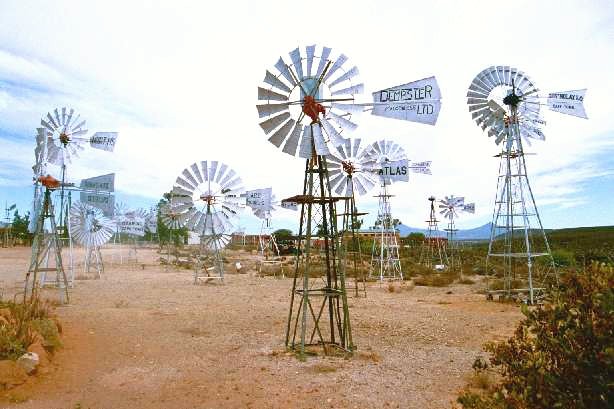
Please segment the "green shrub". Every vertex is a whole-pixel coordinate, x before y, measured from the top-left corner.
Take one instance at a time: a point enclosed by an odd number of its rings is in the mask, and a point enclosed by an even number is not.
[[[614,311],[614,270],[610,267],[595,264],[585,273],[568,274],[562,279],[560,288],[555,295],[553,303],[531,309],[523,304],[522,311],[525,316],[510,339],[503,343],[488,343],[484,349],[492,354],[489,363],[476,361],[473,368],[477,371],[494,370],[501,375],[501,381],[488,392],[464,391],[457,400],[466,409],[509,409],[516,408],[539,409],[562,408],[593,409],[614,407],[614,322],[612,318]]]

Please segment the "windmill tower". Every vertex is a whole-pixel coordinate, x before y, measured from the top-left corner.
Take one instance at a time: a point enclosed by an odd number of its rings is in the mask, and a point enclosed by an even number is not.
[[[430,161],[410,163],[402,147],[394,142],[387,140],[380,140],[371,145],[369,155],[371,159],[371,168],[379,175],[380,187],[380,194],[376,196],[378,200],[378,215],[376,221],[377,234],[373,242],[370,277],[376,277],[381,283],[385,280],[403,280],[402,268],[399,255],[398,233],[392,216],[390,199],[395,196],[389,193],[389,186],[396,181],[409,181],[409,172],[430,174]]]
[[[464,204],[464,197],[456,197],[452,196],[445,196],[445,198],[439,201],[439,208],[443,210],[439,211],[448,221],[447,226],[445,230],[447,234],[447,245],[449,252],[450,267],[453,268],[460,267],[459,250],[458,244],[455,238],[457,230],[455,224],[455,220],[461,212],[475,213],[475,203]]]
[[[541,299],[546,288],[557,276],[549,245],[529,182],[523,144],[530,144],[530,140],[545,140],[541,127],[546,124],[539,111],[544,102],[551,110],[579,117],[586,118],[583,103],[585,90],[569,91],[550,93],[545,101],[539,95],[539,90],[526,74],[510,66],[492,66],[479,73],[470,84],[467,100],[472,117],[483,130],[488,130],[489,137],[494,137],[497,145],[501,144],[500,165],[487,261],[487,267],[503,278],[503,290],[490,292],[490,297],[498,293],[505,297],[526,296],[526,302],[533,304]],[[535,262],[541,258],[546,260],[541,263]]]
[[[194,284],[204,283],[216,279],[223,283],[224,273],[221,251],[230,242],[233,223],[244,206],[245,200],[241,196],[244,192],[241,179],[228,165],[217,161],[203,161],[193,164],[182,171],[181,175],[177,177],[173,191],[178,194],[174,197],[173,209],[180,214],[181,221],[189,230],[198,234],[200,238],[199,252],[194,272]]]
[[[278,75],[267,70],[264,80],[265,85],[258,88],[258,111],[260,118],[266,118],[260,124],[270,142],[292,156],[297,155],[306,160],[302,194],[285,200],[301,205],[301,216],[299,226],[297,261],[295,270],[286,335],[286,346],[304,359],[307,348],[320,346],[325,354],[335,351],[352,352],[354,348],[352,340],[343,266],[338,246],[339,236],[336,223],[336,202],[347,199],[331,195],[326,155],[330,154],[329,146],[336,147],[344,143],[342,132],[356,128],[352,114],[370,109],[373,115],[434,124],[440,107],[438,96],[434,96],[430,88],[436,79],[431,78],[429,83],[416,82],[374,92],[372,103],[359,104],[354,98],[364,91],[364,85],[358,82],[358,67],[345,68],[348,59],[343,53],[331,59],[332,48],[310,45],[302,49],[298,47],[289,53],[291,63],[287,64],[281,56],[275,65]],[[311,298],[322,300],[318,314],[312,307]],[[419,88],[424,90],[427,84],[430,90],[412,98]],[[319,252],[311,244],[322,246]]]
[[[85,247],[85,253],[84,272],[87,274],[91,273],[92,265],[95,269],[96,278],[101,278],[104,271],[104,266],[100,249],[112,236],[115,230],[114,222],[104,216],[102,210],[77,201],[71,207],[70,212],[72,236],[76,241]]]
[[[434,203],[436,199],[433,195],[428,198],[430,202],[430,211],[429,220],[427,221],[428,227],[426,235],[421,249],[420,262],[424,266],[438,270],[444,270],[449,264],[446,248],[444,244],[438,228],[438,221],[436,217],[436,213]]]
[[[364,270],[359,237],[357,233],[360,224],[359,217],[368,214],[357,211],[355,196],[365,194],[377,184],[377,177],[373,174],[372,169],[367,167],[372,162],[367,149],[361,148],[361,139],[347,139],[343,144],[337,147],[327,157],[331,187],[338,196],[342,194],[347,198],[344,202],[345,206],[342,216],[342,224],[340,244],[344,249],[345,258],[344,262],[346,275],[354,276],[354,285],[345,288],[357,296],[366,296],[366,275]]]
[[[36,216],[32,249],[32,255],[25,282],[24,297],[24,304],[27,300],[29,294],[31,299],[36,298],[39,290],[39,274],[45,274],[49,272],[55,272],[55,283],[59,291],[60,302],[65,303],[69,303],[69,296],[68,289],[69,285],[62,261],[61,246],[58,236],[53,204],[51,198],[51,193],[56,189],[60,187],[60,182],[56,179],[50,176],[38,178],[37,184],[44,188],[41,199],[41,203],[34,206],[38,209]]]

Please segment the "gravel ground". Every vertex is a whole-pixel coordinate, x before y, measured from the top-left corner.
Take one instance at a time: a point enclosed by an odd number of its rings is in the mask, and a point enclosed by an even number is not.
[[[463,387],[484,342],[508,337],[521,316],[516,306],[486,301],[483,295],[476,294],[479,285],[456,285],[444,288],[416,287],[412,290],[389,292],[387,286],[369,285],[367,298],[349,298],[354,340],[359,349],[352,358],[312,357],[303,363],[284,351],[283,342],[291,279],[259,278],[250,274],[227,274],[224,284],[192,285],[191,271],[170,269],[157,265],[154,249],[138,250],[139,265],[111,265],[112,255],[108,249],[103,253],[107,261],[105,277],[100,280],[78,280],[71,294],[72,304],[55,309],[62,323],[64,348],[54,356],[53,362],[25,385],[0,394],[0,407],[60,409],[217,408],[451,408],[459,389]],[[7,298],[18,281],[23,279],[31,251],[25,248],[5,249],[0,250],[0,274]],[[246,266],[253,265],[253,256],[245,252],[227,252],[229,261],[242,260]],[[53,298],[56,292],[46,291]]]

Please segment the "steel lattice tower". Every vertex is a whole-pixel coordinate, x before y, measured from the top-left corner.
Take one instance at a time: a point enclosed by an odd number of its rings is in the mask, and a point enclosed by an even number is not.
[[[286,333],[286,347],[297,352],[300,358],[304,359],[306,353],[311,352],[310,347],[322,347],[324,354],[332,354],[335,350],[350,354],[354,349],[346,291],[343,265],[340,261],[343,257],[343,246],[338,249],[339,237],[337,225],[336,202],[342,198],[331,195],[325,156],[317,155],[312,141],[312,158],[306,161],[303,195],[285,199],[300,204],[301,210],[296,261]],[[310,124],[311,129],[320,125]]]
[[[380,194],[376,196],[379,200],[379,206],[377,219],[379,223],[379,231],[373,242],[370,277],[377,277],[381,282],[385,280],[403,280],[403,275],[399,255],[399,246],[397,238],[397,232],[393,224],[389,199],[394,196],[387,193],[387,183],[382,183]]]
[[[487,261],[487,270],[502,270],[504,295],[509,297],[519,293],[528,292],[528,303],[533,304],[542,296],[549,279],[556,279],[557,277],[549,243],[543,227],[529,182],[518,122],[516,105],[511,105],[511,115],[506,118],[506,137],[500,155],[500,165]],[[492,263],[492,257],[501,260],[502,266]],[[545,262],[540,265],[535,261],[539,258],[546,258]]]
[[[46,275],[47,272],[56,272],[55,286],[59,289],[60,301],[63,303],[69,303],[69,295],[68,291],[69,283],[63,265],[61,251],[61,245],[59,240],[52,200],[51,197],[52,188],[46,186],[43,195],[43,201],[41,207],[40,213],[37,219],[32,247],[32,253],[30,265],[26,276],[24,292],[24,303],[27,299],[29,294],[31,299],[37,296],[40,284],[40,280],[39,273]],[[49,265],[50,261],[54,264],[51,268]]]

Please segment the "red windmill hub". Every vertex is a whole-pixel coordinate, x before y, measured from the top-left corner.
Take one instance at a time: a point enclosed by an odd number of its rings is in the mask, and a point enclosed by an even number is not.
[[[319,122],[319,113],[325,114],[325,110],[324,106],[316,102],[315,98],[309,95],[304,97],[302,111],[305,115],[309,116],[312,120],[312,124]]]

